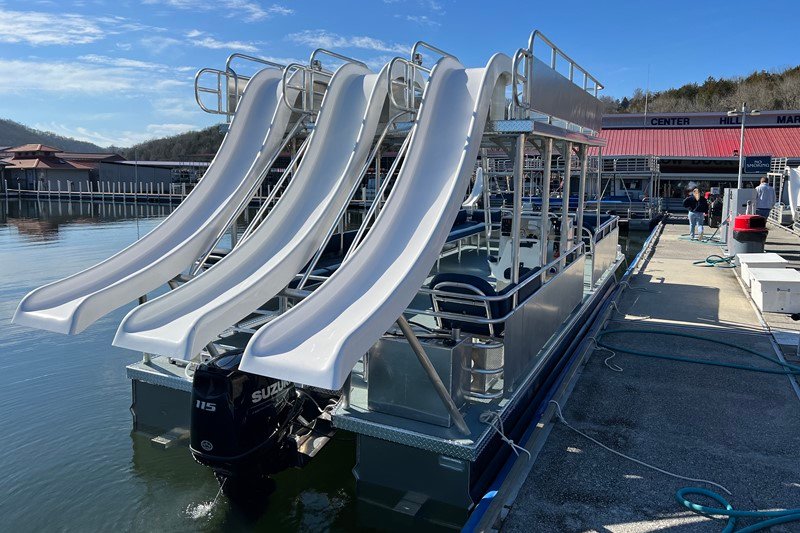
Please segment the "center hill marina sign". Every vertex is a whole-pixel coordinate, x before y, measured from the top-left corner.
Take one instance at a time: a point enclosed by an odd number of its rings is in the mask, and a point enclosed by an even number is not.
[[[604,115],[603,120],[603,129],[656,128],[684,128],[737,127],[741,126],[742,116],[729,116],[723,112],[721,113],[688,113],[638,114]],[[746,119],[748,127],[769,126],[800,126],[800,109],[791,111],[761,111],[759,115],[750,116]]]

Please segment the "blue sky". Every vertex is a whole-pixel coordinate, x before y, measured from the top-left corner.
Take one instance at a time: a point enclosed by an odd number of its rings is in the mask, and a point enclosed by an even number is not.
[[[226,56],[235,50],[281,61],[305,60],[315,47],[329,48],[367,62],[376,69],[395,55],[404,55],[415,40],[426,40],[458,56],[466,66],[480,66],[496,51],[510,53],[524,45],[531,30],[538,27],[606,85],[605,95],[622,96],[646,85],[649,65],[651,90],[663,89],[706,78],[746,74],[756,69],[780,68],[800,64],[800,42],[792,28],[800,16],[800,1],[692,1],[650,2],[632,1],[510,2],[447,0],[166,0],[44,0],[0,1],[0,117],[103,145],[126,145],[217,123],[218,117],[200,112],[193,100],[193,75],[200,66],[223,67]]]

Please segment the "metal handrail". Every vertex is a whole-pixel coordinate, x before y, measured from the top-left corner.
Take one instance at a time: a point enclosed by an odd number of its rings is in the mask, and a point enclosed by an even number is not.
[[[593,82],[592,94],[597,99],[598,93],[604,86],[597,79],[575,61],[543,34],[540,30],[536,30],[530,35],[527,48],[520,48],[515,52],[512,62],[512,103],[518,108],[533,111],[533,104],[531,96],[535,54],[534,47],[537,38],[548,46],[551,51],[549,64],[550,68],[562,75],[557,69],[557,60],[559,56],[566,60],[569,65],[569,75],[564,77],[576,85],[581,86],[583,90],[589,92],[588,80]],[[587,128],[564,121],[566,129],[575,129],[582,132]],[[583,84],[578,84],[575,79],[575,69],[584,75]],[[556,117],[548,117],[548,122],[552,123]],[[525,74],[519,73],[521,64]]]
[[[299,120],[285,137],[283,142],[280,147],[273,155],[265,166],[258,179],[256,179],[246,195],[241,200],[234,211],[229,216],[224,225],[215,238],[212,245],[199,257],[197,262],[190,271],[191,276],[196,275],[203,266],[208,258],[224,236],[228,229],[241,214],[253,198],[252,197],[260,186],[280,154],[290,141],[301,128],[304,124],[303,120]]]
[[[389,81],[389,95],[391,104],[398,109],[415,114],[417,110],[416,103],[415,90],[417,86],[416,81],[416,74],[418,69],[429,74],[431,70],[404,58],[398,57],[394,57],[389,63],[387,74]],[[404,73],[401,77],[403,81],[397,81],[392,74],[396,63],[402,63],[404,69]],[[398,85],[403,88],[404,103],[397,102],[393,88]]]
[[[333,58],[342,60],[347,63],[352,63],[360,65],[366,68],[369,68],[367,64],[359,60],[322,48],[316,48],[312,53],[309,60],[309,64],[312,69],[315,64],[315,61],[319,61],[317,58],[318,55],[326,55]]]
[[[278,192],[283,186],[296,163],[299,158],[303,157],[310,141],[310,136],[303,141],[293,157],[271,191],[269,193],[267,197],[262,203],[248,226],[243,233],[240,242],[242,242],[252,234],[269,207],[275,199]]]
[[[234,92],[237,104],[239,99],[239,80],[248,80],[252,77],[246,76],[242,76],[236,73],[231,66],[232,61],[236,59],[244,59],[278,69],[284,69],[284,65],[257,57],[239,53],[234,53],[227,57],[224,71],[219,69],[207,67],[197,71],[194,80],[194,87],[195,99],[199,107],[205,112],[212,114],[231,116],[229,87],[228,83],[231,78],[234,80]],[[217,95],[217,109],[215,110],[209,108],[200,100],[200,93],[208,93]],[[200,78],[207,73],[215,74],[217,79],[216,88],[203,87],[199,83]],[[225,80],[225,86],[223,89],[222,82],[223,76]],[[224,111],[223,108],[223,97],[225,100]]]
[[[420,49],[427,49],[443,57],[448,57],[458,60],[456,56],[424,41],[417,41],[412,47],[410,54],[410,59],[406,59],[399,57],[394,58],[390,61],[388,70],[390,102],[397,108],[410,112],[417,112],[415,92],[417,86],[417,75],[418,71],[424,72],[430,74],[433,69],[423,66],[422,60],[422,56],[419,52]],[[397,62],[402,63],[404,68],[403,82],[397,83],[393,78],[394,67]],[[393,89],[394,85],[399,85],[403,87],[405,101],[401,104],[396,100]]]
[[[331,238],[340,221],[346,212],[352,199],[358,190],[365,175],[375,158],[384,140],[392,125],[402,116],[407,112],[401,111],[391,118],[375,143],[362,168],[350,191],[347,201],[342,204],[334,222],[330,227],[324,239],[321,243],[296,288],[303,289],[308,280],[311,273],[315,268],[324,251],[326,244]],[[373,202],[377,202],[379,198],[377,194]]]
[[[271,67],[283,70],[285,69],[285,65],[254,56],[240,53],[233,53],[226,58],[225,71],[233,76],[234,84],[234,93],[236,97],[238,108],[239,94],[239,78],[248,82],[251,77],[238,75],[231,66],[234,59],[244,59],[248,61],[259,63]]]
[[[534,30],[529,38],[528,47],[532,54],[534,49],[535,41],[537,37],[551,48],[551,68],[555,70],[556,66],[556,60],[559,55],[570,64],[570,75],[569,79],[574,82],[573,76],[575,68],[585,75],[583,88],[587,91],[587,79],[591,79],[594,83],[594,96],[597,97],[598,91],[604,89],[604,86],[584,68],[582,67],[562,50],[556,45],[539,30]]]
[[[576,252],[583,250],[584,244],[580,242],[573,246],[565,253],[546,264],[534,275],[529,277],[522,282],[517,284],[508,292],[502,295],[488,296],[476,296],[458,293],[451,293],[422,288],[418,289],[419,294],[435,295],[441,297],[446,297],[477,302],[489,302],[502,301],[507,299],[515,294],[538,278],[542,278],[546,274],[554,267],[561,266],[561,263],[565,263],[566,259]],[[416,313],[427,314],[431,316],[438,316],[426,311],[421,311],[413,309],[408,309],[405,313]],[[494,319],[490,322],[478,321],[474,323],[484,323],[484,324],[501,322],[510,316],[510,313],[501,319]],[[453,314],[449,317],[460,320],[466,316]]]
[[[226,115],[229,113],[221,111],[222,105],[222,94],[221,77],[226,75],[226,85],[227,83],[227,73],[217,69],[207,67],[199,70],[196,72],[194,80],[194,91],[196,103],[205,112],[212,114],[222,114]],[[217,75],[217,87],[216,89],[200,86],[199,81],[202,75],[208,73],[212,73]],[[209,109],[202,101],[200,97],[200,92],[213,94],[217,95],[218,110]]]
[[[439,291],[438,287],[452,288],[469,290],[474,292],[476,296],[486,297],[486,294],[478,288],[465,283],[450,281],[444,281],[434,285],[433,291]],[[432,303],[434,312],[440,313],[440,303],[463,303],[464,299],[455,299],[447,297],[442,297],[432,294]],[[489,302],[484,301],[480,302],[470,302],[466,305],[472,305],[476,307],[482,307],[486,314],[486,317],[490,319],[492,318],[491,308]],[[489,323],[488,327],[490,336],[494,338],[494,325]],[[446,289],[444,292],[447,293]]]
[[[386,178],[376,192],[375,197],[368,211],[364,216],[361,224],[343,260],[343,262],[349,258],[357,247],[360,241],[363,237],[370,220],[374,215],[386,189],[399,164],[400,159],[404,157],[410,143],[412,133],[409,133],[402,143],[392,164],[387,173]]]
[[[519,108],[530,109],[531,104],[528,100],[528,89],[527,91],[528,76],[519,73],[519,66],[523,60],[532,59],[533,55],[528,49],[520,48],[514,54],[512,62],[512,83],[511,81],[513,103]],[[521,83],[523,87],[522,101],[520,95],[518,88]],[[522,64],[528,66],[525,62]]]
[[[359,65],[365,68],[370,68],[363,62],[323,48],[318,48],[311,53],[308,66],[298,63],[290,63],[284,70],[282,78],[282,85],[284,102],[292,111],[306,115],[314,115],[318,111],[314,109],[314,98],[317,94],[314,90],[315,82],[320,81],[315,79],[315,76],[324,76],[329,82],[334,72],[322,69],[322,64],[318,57],[320,55],[326,55],[345,62]],[[301,93],[301,108],[296,107],[288,99],[287,88],[292,88]],[[302,77],[300,86],[289,84],[289,75],[300,72]]]
[[[456,56],[445,51],[429,43],[420,40],[416,42],[412,47],[410,55],[411,62],[419,61],[421,66],[422,55],[418,52],[420,48],[423,48],[445,57],[450,57],[457,60],[459,59]]]

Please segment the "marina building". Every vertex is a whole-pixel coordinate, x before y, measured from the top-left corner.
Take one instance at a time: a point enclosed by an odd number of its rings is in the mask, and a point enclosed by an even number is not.
[[[26,144],[3,150],[5,157],[0,159],[0,164],[5,165],[4,178],[6,186],[10,189],[34,190],[38,188],[55,190],[61,186],[65,191],[79,183],[96,182],[99,175],[98,166],[105,161],[122,161],[123,157],[114,153],[81,153],[65,152],[58,148],[41,144]]]
[[[606,188],[605,195],[631,195],[635,200],[650,194],[666,198],[681,198],[689,184],[696,184],[704,188],[736,186],[738,176],[741,124],[742,116],[729,116],[724,112],[707,113],[617,114],[603,116],[602,137],[608,141],[603,151],[603,176]],[[764,111],[746,118],[743,156],[770,156],[774,167],[797,166],[800,162],[800,110]],[[746,187],[756,184],[770,169],[756,172],[745,172],[742,179]],[[650,180],[654,180],[651,194]]]

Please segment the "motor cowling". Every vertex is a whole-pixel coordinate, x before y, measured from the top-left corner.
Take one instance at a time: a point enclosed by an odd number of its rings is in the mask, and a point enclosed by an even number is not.
[[[219,477],[266,476],[286,468],[285,459],[295,450],[286,450],[293,442],[289,437],[290,429],[301,403],[293,383],[244,372],[238,369],[242,356],[242,351],[220,355],[206,363],[199,365],[194,374],[191,401],[190,450],[197,461],[212,468]]]

